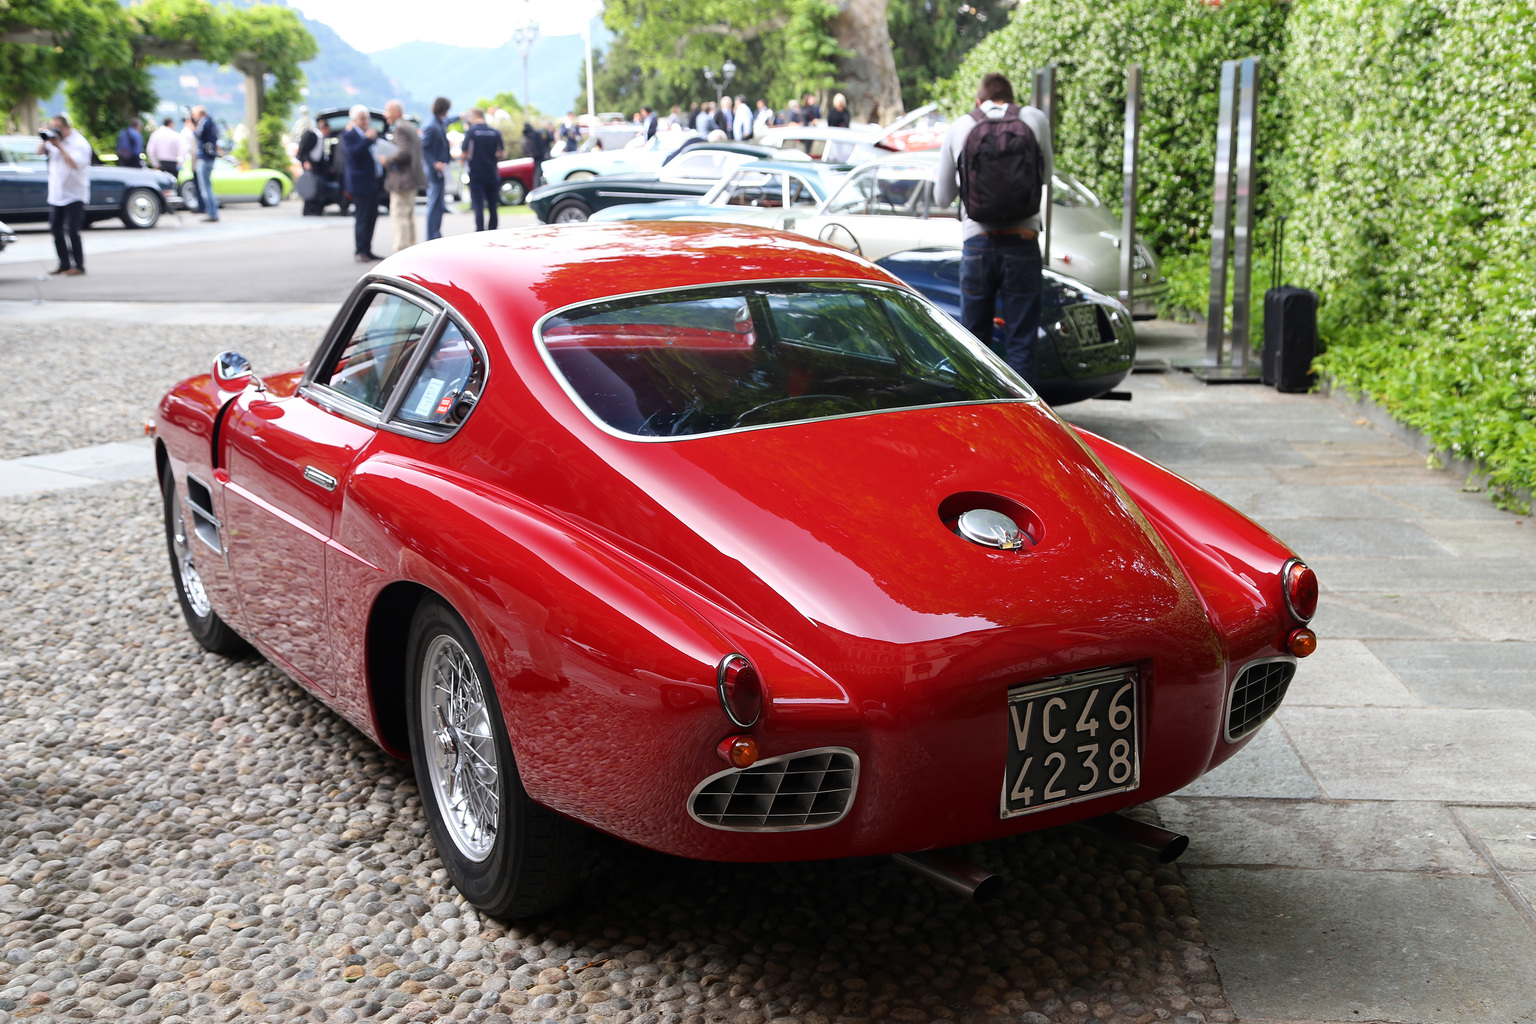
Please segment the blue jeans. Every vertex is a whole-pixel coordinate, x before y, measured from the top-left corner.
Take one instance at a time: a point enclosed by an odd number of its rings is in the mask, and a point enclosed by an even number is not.
[[[445,179],[443,174],[429,170],[427,176],[426,240],[441,238],[441,225],[445,210]]]
[[[1033,346],[1039,329],[1042,289],[1042,261],[1038,240],[1014,234],[997,234],[964,239],[960,272],[962,324],[980,340],[999,353],[1012,368],[1028,381],[1034,372]],[[1001,316],[1001,326],[994,323],[995,316]]]
[[[218,219],[218,204],[211,185],[211,176],[214,166],[214,160],[210,158],[199,158],[195,174],[200,200],[204,215],[214,220]]]

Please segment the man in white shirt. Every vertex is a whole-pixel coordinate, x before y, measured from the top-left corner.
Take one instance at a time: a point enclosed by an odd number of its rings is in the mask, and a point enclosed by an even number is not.
[[[38,152],[47,156],[49,165],[47,203],[50,208],[50,224],[60,265],[49,273],[76,276],[84,274],[81,229],[85,204],[89,198],[89,170],[92,152],[89,142],[78,132],[73,130],[67,117],[61,114],[51,120],[51,129],[43,132]]]
[[[747,105],[745,94],[737,95],[734,106],[733,136],[736,141],[743,141],[753,136],[753,114],[751,108]]]
[[[145,154],[151,165],[174,176],[178,173],[182,155],[182,144],[180,136],[172,126],[172,118],[166,117],[161,125],[154,130],[147,141],[145,148]]]

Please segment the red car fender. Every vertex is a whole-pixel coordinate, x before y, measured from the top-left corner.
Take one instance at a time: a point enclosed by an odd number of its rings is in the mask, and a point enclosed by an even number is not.
[[[333,578],[332,601],[360,603],[359,584],[378,594],[389,580],[411,580],[441,595],[467,622],[486,658],[509,731],[523,784],[534,800],[597,827],[655,845],[664,822],[648,821],[642,812],[658,800],[681,807],[696,781],[721,768],[713,748],[732,728],[717,699],[715,669],[722,656],[745,645],[728,638],[654,575],[547,512],[478,480],[400,457],[379,455],[362,461],[352,475],[336,540],[356,557],[350,578]],[[371,707],[375,735],[383,733],[377,719],[393,709]],[[360,634],[342,645],[359,653],[365,640]],[[769,647],[759,643],[753,656],[763,658]]]

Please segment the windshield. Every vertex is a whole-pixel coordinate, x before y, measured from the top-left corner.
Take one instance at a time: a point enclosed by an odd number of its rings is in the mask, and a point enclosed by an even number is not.
[[[725,286],[604,301],[552,316],[543,323],[539,337],[558,374],[597,420],[620,432],[641,437],[681,437],[749,427],[944,404],[1033,400],[1029,386],[951,320],[915,294],[862,282],[796,282]]]

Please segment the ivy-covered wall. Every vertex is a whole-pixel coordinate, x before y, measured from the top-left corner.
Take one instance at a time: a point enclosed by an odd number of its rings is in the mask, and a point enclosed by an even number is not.
[[[1255,54],[1262,59],[1257,270],[1267,266],[1266,244],[1276,216],[1287,215],[1286,280],[1320,291],[1321,370],[1373,398],[1449,452],[1483,462],[1496,500],[1519,506],[1515,493],[1536,485],[1536,0],[1042,0],[1018,6],[1010,24],[978,46],[942,92],[953,111],[969,108],[981,73],[1002,69],[1026,97],[1032,69],[1052,60],[1059,64],[1059,162],[1112,202],[1119,194],[1125,65],[1138,60],[1144,68],[1141,230],[1157,247],[1174,285],[1174,304],[1196,311],[1204,305],[1219,62]]]

